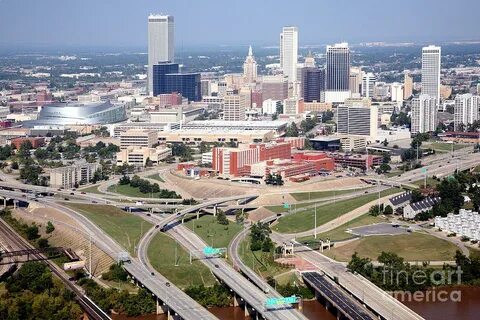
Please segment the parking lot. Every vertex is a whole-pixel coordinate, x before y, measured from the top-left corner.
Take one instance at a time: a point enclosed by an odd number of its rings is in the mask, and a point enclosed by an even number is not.
[[[393,224],[387,223],[381,223],[365,226],[353,228],[348,231],[351,233],[360,236],[364,236],[385,235],[397,235],[404,234],[408,233],[407,228],[400,226],[395,227]]]

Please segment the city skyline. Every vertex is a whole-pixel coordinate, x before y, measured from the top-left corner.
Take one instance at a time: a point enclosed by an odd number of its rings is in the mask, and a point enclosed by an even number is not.
[[[152,13],[167,14],[175,17],[178,27],[176,31],[176,45],[180,47],[186,46],[246,44],[259,45],[275,45],[278,41],[278,31],[282,26],[290,25],[299,27],[299,44],[322,44],[346,41],[350,43],[371,42],[439,42],[446,41],[479,40],[476,31],[475,14],[480,8],[480,3],[470,0],[463,0],[461,6],[470,10],[446,10],[449,2],[428,0],[420,3],[409,0],[401,6],[388,5],[378,6],[379,1],[371,0],[360,3],[322,1],[317,3],[310,3],[303,1],[293,3],[266,1],[259,4],[249,0],[238,3],[233,3],[227,8],[216,0],[201,5],[187,1],[168,1],[161,5],[154,5],[145,0],[132,1],[116,1],[114,7],[111,1],[103,1],[99,3],[88,0],[80,4],[66,3],[56,0],[37,1],[27,0],[20,2],[5,0],[0,2],[0,10],[11,13],[0,20],[0,46],[5,47],[26,46],[92,46],[119,47],[124,46],[147,47],[145,17]],[[216,15],[214,20],[204,19],[220,8],[223,15]],[[238,16],[238,12],[252,6],[257,10],[249,10],[247,14]],[[338,25],[337,21],[352,21]],[[21,14],[24,19],[16,19]],[[359,19],[351,19],[352,14]]]

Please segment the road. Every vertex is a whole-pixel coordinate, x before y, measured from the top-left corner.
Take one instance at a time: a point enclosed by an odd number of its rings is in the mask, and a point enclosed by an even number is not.
[[[354,296],[360,301],[367,305],[386,320],[406,320],[423,319],[423,318],[381,289],[363,277],[350,273],[344,265],[329,258],[313,250],[277,233],[271,235],[272,240],[279,244],[286,242],[295,242],[298,247],[295,254],[309,262],[331,278],[337,278],[340,285]]]
[[[322,295],[326,297],[328,301],[332,303],[350,320],[371,320],[375,319],[374,315],[369,312],[360,304],[341,290],[334,282],[327,277],[317,272],[303,272],[302,276],[305,282],[312,286],[317,291],[322,293]]]
[[[218,319],[178,288],[173,285],[166,285],[169,281],[161,275],[150,269],[137,258],[132,258],[130,263],[124,263],[125,269],[139,281],[151,292],[170,307],[177,314],[184,319]],[[80,213],[52,201],[51,199],[39,198],[38,202],[55,209],[69,216],[89,234],[90,234],[95,245],[115,260],[117,260],[120,253],[125,252],[125,250],[105,233],[96,225]],[[0,195],[20,199],[18,200],[27,201],[23,198],[22,193],[0,190]]]

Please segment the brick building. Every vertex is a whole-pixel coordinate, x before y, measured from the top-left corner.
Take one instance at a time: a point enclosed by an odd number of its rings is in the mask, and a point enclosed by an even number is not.
[[[15,138],[11,140],[11,144],[18,150],[21,146],[23,143],[28,141],[32,144],[32,148],[35,149],[36,149],[45,145],[45,139],[42,137],[18,137],[20,138]]]

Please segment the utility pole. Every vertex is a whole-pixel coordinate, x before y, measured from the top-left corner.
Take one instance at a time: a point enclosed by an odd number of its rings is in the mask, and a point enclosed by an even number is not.
[[[315,226],[314,224],[314,238],[317,239],[317,209],[316,204],[315,202],[314,222]]]
[[[89,233],[89,270],[90,278],[92,278],[93,277],[92,272],[92,240],[91,233]]]

